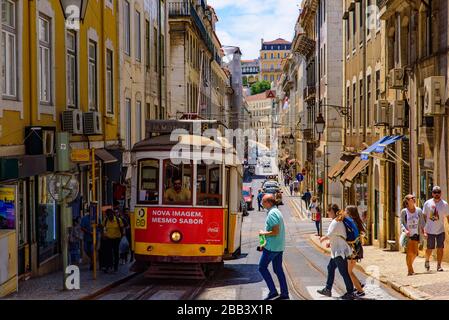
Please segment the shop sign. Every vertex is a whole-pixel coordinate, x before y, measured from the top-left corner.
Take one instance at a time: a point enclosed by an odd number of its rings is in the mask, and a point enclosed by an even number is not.
[[[90,150],[88,149],[75,149],[71,151],[71,161],[74,162],[89,162],[90,160]]]
[[[0,186],[0,229],[15,229],[15,194],[16,190],[14,186]]]

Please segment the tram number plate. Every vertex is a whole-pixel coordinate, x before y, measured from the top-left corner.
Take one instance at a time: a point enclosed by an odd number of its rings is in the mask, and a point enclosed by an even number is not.
[[[147,227],[147,210],[144,208],[140,208],[136,210],[138,211],[137,212],[135,216],[135,229],[146,229]]]

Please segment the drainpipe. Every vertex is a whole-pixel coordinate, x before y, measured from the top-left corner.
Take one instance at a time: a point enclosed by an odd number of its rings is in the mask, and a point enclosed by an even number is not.
[[[162,24],[162,20],[161,13],[162,13],[161,2],[158,0],[159,3],[158,8],[158,33],[159,40],[158,38],[159,48],[158,46],[159,52],[158,62],[159,66],[158,83],[159,105],[159,119],[162,119],[162,117],[166,117],[162,114],[162,77],[163,69],[166,67],[162,65],[162,55],[165,53],[161,51],[161,45],[162,27],[161,29]],[[164,43],[164,51],[165,49],[166,45]],[[165,1],[164,4],[166,3]],[[165,18],[164,21],[166,20]],[[165,36],[164,39],[165,41]]]

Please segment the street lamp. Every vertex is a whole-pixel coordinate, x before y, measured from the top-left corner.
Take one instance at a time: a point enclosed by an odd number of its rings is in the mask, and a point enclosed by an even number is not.
[[[74,29],[79,29],[79,22],[84,20],[86,13],[88,5],[88,0],[59,0],[66,22],[67,28]]]
[[[291,132],[289,139],[289,143],[292,144],[293,144],[295,140],[293,135]]]
[[[325,121],[321,113],[320,113],[315,121],[315,126],[316,132],[320,135],[324,132],[325,126]]]
[[[284,149],[286,145],[286,143],[284,139],[283,139],[281,143],[281,148]]]

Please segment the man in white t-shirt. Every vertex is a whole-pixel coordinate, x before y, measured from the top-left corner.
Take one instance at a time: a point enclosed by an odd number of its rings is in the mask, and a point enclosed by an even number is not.
[[[430,267],[429,260],[435,245],[437,249],[437,271],[443,271],[441,264],[443,256],[444,243],[445,239],[444,218],[445,218],[449,221],[449,207],[447,202],[441,199],[441,188],[438,186],[433,186],[432,193],[433,198],[425,202],[423,209],[424,216],[426,223],[424,230],[425,232],[424,236],[427,236],[427,246],[425,264],[426,271],[430,271]]]

